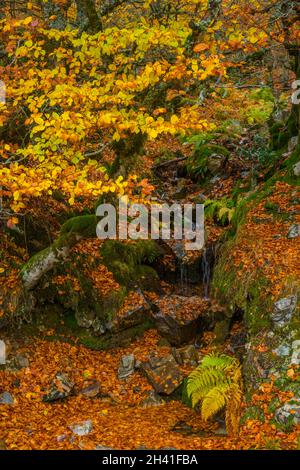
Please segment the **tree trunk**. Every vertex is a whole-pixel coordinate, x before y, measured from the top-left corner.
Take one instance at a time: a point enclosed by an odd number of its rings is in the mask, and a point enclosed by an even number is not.
[[[69,253],[72,247],[82,239],[87,238],[91,238],[96,236],[96,231],[97,219],[95,215],[86,215],[84,216],[71,218],[63,225],[59,236],[50,247],[47,248],[36,254],[26,263],[21,272],[21,277],[25,290],[28,291],[32,290],[39,282],[42,277],[48,272],[52,270],[57,264],[65,260]]]

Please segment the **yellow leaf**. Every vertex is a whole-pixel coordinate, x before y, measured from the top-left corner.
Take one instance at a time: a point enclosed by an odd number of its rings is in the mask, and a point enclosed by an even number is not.
[[[32,21],[32,17],[28,17],[24,19],[23,22],[24,25],[29,25]]]

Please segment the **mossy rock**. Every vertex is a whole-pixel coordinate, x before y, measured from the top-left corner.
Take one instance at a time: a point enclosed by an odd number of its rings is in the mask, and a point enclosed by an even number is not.
[[[188,174],[192,177],[197,178],[204,179],[209,176],[214,176],[220,173],[225,163],[228,159],[231,153],[224,147],[219,145],[211,144],[205,144],[198,147],[195,151],[193,155],[188,160],[186,165]]]
[[[132,284],[138,284],[142,287],[151,286],[152,282],[156,283],[158,279],[158,276],[154,268],[144,263],[152,264],[161,254],[161,248],[152,240],[140,240],[133,242],[126,243],[121,241],[113,240],[107,240],[102,246],[100,251],[103,258],[103,262],[112,273],[117,281],[122,285],[129,286]]]
[[[74,312],[70,311],[65,311],[57,305],[48,304],[34,313],[33,318],[31,323],[23,323],[17,332],[11,332],[23,339],[27,337],[38,337],[48,341],[62,341],[74,344],[81,344],[93,350],[104,350],[119,347],[128,346],[134,339],[143,335],[145,331],[154,327],[150,320],[138,325],[116,333],[112,333],[108,332],[100,336],[95,336],[93,331],[78,325]],[[51,335],[44,333],[48,331],[52,331]]]
[[[230,327],[231,322],[230,319],[225,319],[217,322],[214,328],[215,339],[214,340],[214,344],[218,345],[219,344],[223,344],[227,338],[229,333]]]

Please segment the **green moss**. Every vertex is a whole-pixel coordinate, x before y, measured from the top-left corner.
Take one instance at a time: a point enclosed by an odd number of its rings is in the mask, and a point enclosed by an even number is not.
[[[74,217],[65,222],[61,228],[60,233],[60,238],[65,235],[77,234],[85,238],[91,238],[96,237],[96,233],[97,219],[96,215],[84,215],[80,216]]]
[[[247,408],[246,409],[241,419],[241,424],[245,424],[248,420],[258,420],[262,423],[266,422],[265,421],[265,418],[263,410],[257,406],[251,406]]]
[[[231,321],[228,318],[223,320],[216,323],[214,330],[215,337],[214,344],[223,344],[228,336],[230,328]]]
[[[196,146],[196,149],[193,155],[188,160],[186,165],[188,174],[193,177],[199,177],[204,178],[210,174],[208,166],[208,161],[211,156],[215,154],[223,156],[229,159],[230,153],[225,147],[219,145],[211,144],[204,144],[202,145]]]
[[[72,344],[82,344],[91,349],[98,350],[110,349],[116,347],[127,346],[133,339],[142,335],[148,329],[154,327],[150,320],[141,324],[118,333],[112,333],[108,332],[100,336],[95,336],[90,330],[78,326],[74,313],[73,311],[64,312],[58,306],[52,305],[48,305],[41,311],[35,313],[33,320],[30,324],[24,323],[16,333],[23,340],[27,337],[38,337],[48,341],[63,341]],[[45,335],[44,331],[53,330],[54,333]]]
[[[230,251],[235,248],[236,238],[228,241],[223,249],[222,253],[214,270],[211,289],[213,295],[222,305],[226,305],[228,318],[232,317],[235,311],[240,310],[244,311],[244,316],[248,329],[252,333],[258,332],[269,326],[270,298],[265,295],[266,289],[268,282],[261,274],[259,270],[252,273],[246,272],[242,278],[237,278],[236,269],[231,260]],[[220,336],[225,335],[228,325],[219,324],[216,333]]]

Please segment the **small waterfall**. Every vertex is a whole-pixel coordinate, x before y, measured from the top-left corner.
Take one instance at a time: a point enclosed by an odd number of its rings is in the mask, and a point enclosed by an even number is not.
[[[181,262],[180,263],[180,280],[181,294],[184,295],[188,295],[189,291],[188,272],[188,266]]]
[[[209,298],[209,291],[211,275],[211,269],[210,265],[208,252],[207,248],[204,248],[201,265],[202,271],[202,275],[204,290],[204,298],[208,300]]]

